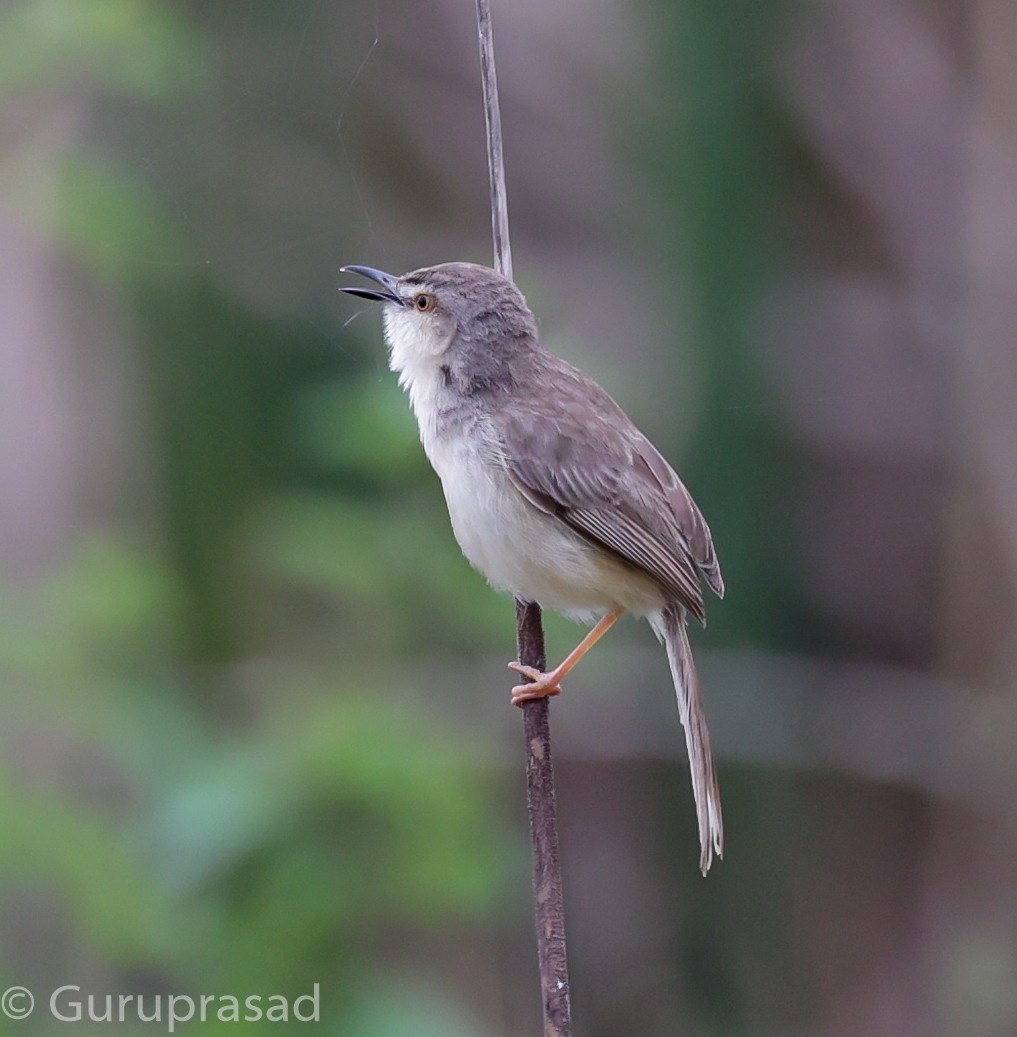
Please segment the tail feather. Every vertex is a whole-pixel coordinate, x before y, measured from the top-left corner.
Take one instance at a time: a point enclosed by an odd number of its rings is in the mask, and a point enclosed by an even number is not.
[[[701,850],[700,867],[704,876],[708,871],[715,855],[719,858],[723,856],[723,823],[719,790],[707,724],[702,702],[700,686],[688,638],[685,617],[680,605],[671,604],[651,619],[653,627],[665,645],[675,688],[680,718],[684,729],[696,809]]]

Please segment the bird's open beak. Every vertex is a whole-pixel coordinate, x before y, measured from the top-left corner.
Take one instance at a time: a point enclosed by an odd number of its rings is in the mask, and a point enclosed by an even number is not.
[[[380,291],[363,288],[340,288],[340,291],[356,296],[372,300],[404,305],[403,301],[394,290],[398,279],[390,274],[370,267],[355,265],[349,265],[341,268],[341,272],[353,272],[364,276],[374,281],[388,291]]]

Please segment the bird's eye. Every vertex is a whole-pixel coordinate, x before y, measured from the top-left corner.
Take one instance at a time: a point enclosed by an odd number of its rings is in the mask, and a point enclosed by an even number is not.
[[[422,292],[415,295],[412,300],[414,308],[420,312],[427,312],[431,311],[435,308],[436,302],[435,296],[429,293]]]

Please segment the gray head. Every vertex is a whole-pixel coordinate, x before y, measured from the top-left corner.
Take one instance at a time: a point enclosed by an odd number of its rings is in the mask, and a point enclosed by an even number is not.
[[[385,335],[391,349],[391,365],[409,383],[429,369],[450,371],[458,380],[472,382],[496,379],[510,356],[517,355],[519,351],[537,348],[537,325],[521,292],[512,282],[489,267],[459,262],[424,268],[397,277],[369,267],[347,266],[342,270],[363,275],[378,284],[380,289],[342,288],[343,292],[384,303]]]

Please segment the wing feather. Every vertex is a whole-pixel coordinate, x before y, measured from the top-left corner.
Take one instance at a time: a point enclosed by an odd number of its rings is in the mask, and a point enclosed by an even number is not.
[[[519,490],[537,507],[553,515],[583,537],[647,574],[701,623],[706,619],[699,575],[720,595],[724,587],[708,527],[678,476],[605,391],[580,372],[551,354],[542,354],[555,369],[547,371],[549,389],[557,398],[552,406],[540,398],[518,401],[493,416],[508,474]]]

